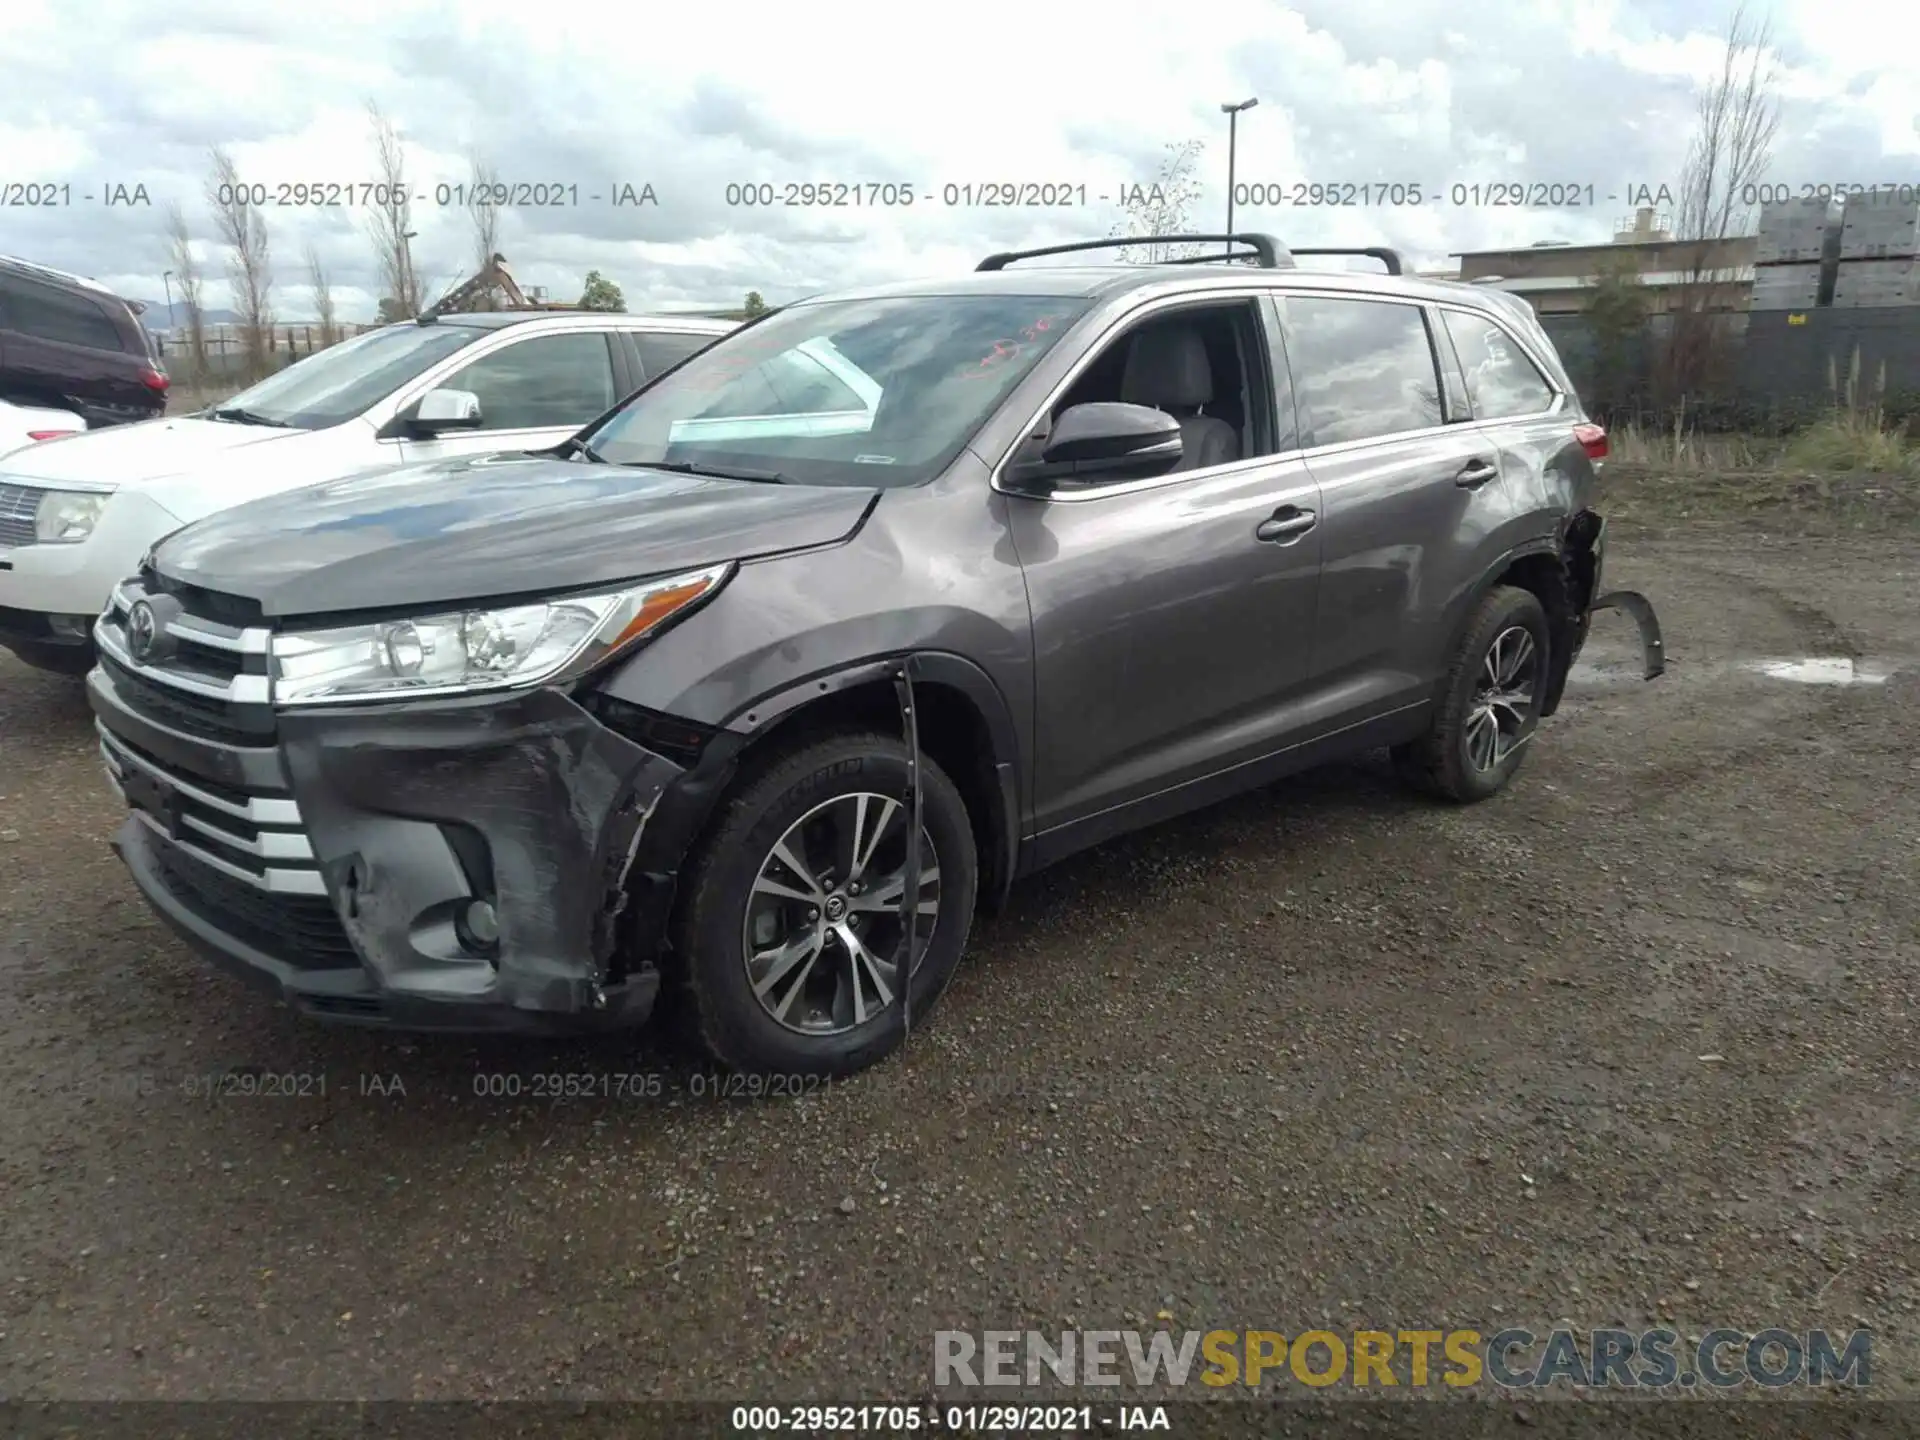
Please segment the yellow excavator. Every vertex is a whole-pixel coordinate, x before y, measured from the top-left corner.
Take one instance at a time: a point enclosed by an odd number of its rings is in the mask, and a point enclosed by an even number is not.
[[[422,312],[421,318],[429,318],[445,314],[509,310],[571,311],[579,308],[576,304],[529,298],[514,279],[503,255],[496,253],[478,272],[457,284]]]

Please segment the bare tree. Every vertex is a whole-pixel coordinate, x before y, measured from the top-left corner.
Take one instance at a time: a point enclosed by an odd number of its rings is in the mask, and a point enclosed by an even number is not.
[[[1190,229],[1192,211],[1202,191],[1197,165],[1205,142],[1195,139],[1167,145],[1167,156],[1152,182],[1125,186],[1121,203],[1122,216],[1109,232],[1108,238],[1177,234]],[[1197,248],[1191,245],[1142,245],[1125,247],[1119,253],[1128,263],[1159,263],[1188,256]]]
[[[179,288],[181,310],[184,314],[188,346],[188,367],[191,386],[196,389],[203,383],[207,373],[204,313],[202,298],[202,279],[185,213],[177,201],[168,206],[169,263]],[[169,314],[169,329],[174,328],[174,316]]]
[[[228,273],[234,304],[240,316],[248,379],[254,379],[266,374],[273,322],[270,299],[272,282],[267,231],[260,208],[250,203],[250,196],[229,153],[217,147],[211,151],[212,173],[207,184],[207,197],[214,214],[217,230],[229,250]]]
[[[473,244],[473,271],[485,270],[498,250],[501,188],[498,172],[476,153],[470,160],[468,205]]]
[[[375,102],[368,105],[375,143],[375,185],[369,229],[386,298],[394,302],[390,310],[383,306],[383,313],[391,313],[398,319],[418,316],[423,302],[420,282],[411,260],[411,194],[405,171],[405,149],[397,131]]]
[[[1771,21],[1753,18],[1742,0],[1730,16],[1718,73],[1698,93],[1694,131],[1676,199],[1675,238],[1689,243],[1660,370],[1667,401],[1698,392],[1709,380],[1722,345],[1718,317],[1711,314],[1735,278],[1727,256],[1729,238],[1745,233],[1753,208],[1749,198],[1767,170],[1779,121],[1778,81],[1773,63]]]
[[[338,342],[340,338],[330,280],[316,247],[310,241],[306,248],[306,262],[310,286],[313,290],[316,318],[321,325],[320,348],[327,348]]]

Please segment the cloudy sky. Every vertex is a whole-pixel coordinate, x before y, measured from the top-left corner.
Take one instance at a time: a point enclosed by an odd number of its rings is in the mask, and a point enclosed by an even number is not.
[[[751,287],[776,304],[826,287],[964,268],[992,249],[1109,234],[1122,185],[1151,183],[1170,143],[1203,141],[1194,224],[1213,230],[1226,219],[1226,101],[1260,100],[1240,121],[1237,172],[1242,183],[1418,184],[1423,205],[1241,207],[1239,226],[1274,231],[1295,244],[1396,244],[1427,267],[1462,249],[1607,237],[1634,189],[1678,182],[1698,82],[1716,68],[1729,5],[1712,0],[1220,0],[1210,4],[982,0],[962,7],[855,3],[602,4],[321,0],[305,5],[214,0],[7,0],[0,17],[0,185],[66,184],[69,204],[0,207],[0,251],[94,276],[131,298],[162,299],[167,202],[184,204],[208,272],[224,273],[204,195],[210,146],[225,145],[250,183],[351,184],[375,179],[367,103],[391,116],[406,141],[417,264],[433,291],[473,268],[470,219],[435,199],[481,156],[505,181],[548,185],[569,203],[508,212],[499,244],[522,280],[571,299],[595,267],[622,286],[630,308],[735,302]],[[1778,0],[1770,8],[1785,108],[1770,181],[1920,185],[1920,7],[1877,0]],[[311,316],[303,254],[318,248],[345,318],[371,318],[377,286],[364,215],[350,208],[268,208],[278,315]],[[727,204],[729,184],[912,185],[913,205],[768,209]],[[1454,201],[1454,188],[1518,181],[1594,189],[1591,207],[1531,210]],[[964,188],[1010,182],[1086,190],[1086,203],[1051,209],[967,206]],[[114,185],[147,188],[149,207],[103,204]],[[621,185],[652,186],[657,205],[612,205]]]

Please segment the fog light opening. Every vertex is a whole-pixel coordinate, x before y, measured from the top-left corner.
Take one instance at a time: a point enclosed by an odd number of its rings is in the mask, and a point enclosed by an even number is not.
[[[84,639],[90,634],[94,617],[87,615],[71,615],[55,614],[48,617],[50,631],[54,636],[65,639]]]
[[[460,943],[471,952],[489,955],[497,949],[499,938],[498,916],[494,905],[489,900],[478,899],[468,903],[455,917],[455,930]]]

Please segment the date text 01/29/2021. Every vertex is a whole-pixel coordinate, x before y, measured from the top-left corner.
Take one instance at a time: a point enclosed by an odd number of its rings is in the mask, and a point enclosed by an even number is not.
[[[1043,181],[981,180],[926,185],[914,183],[808,180],[804,181],[739,181],[726,183],[722,193],[723,203],[732,208],[780,209],[801,208],[865,209],[950,208],[1075,208],[1092,204],[1153,205],[1166,203],[1163,186],[1131,182],[1095,184],[1071,180]]]
[[[1136,1404],[1127,1405],[906,1404],[900,1405],[800,1405],[734,1406],[729,1427],[739,1434],[906,1433],[919,1432],[1072,1434],[1099,1431],[1170,1431],[1171,1425],[1165,1406]]]

